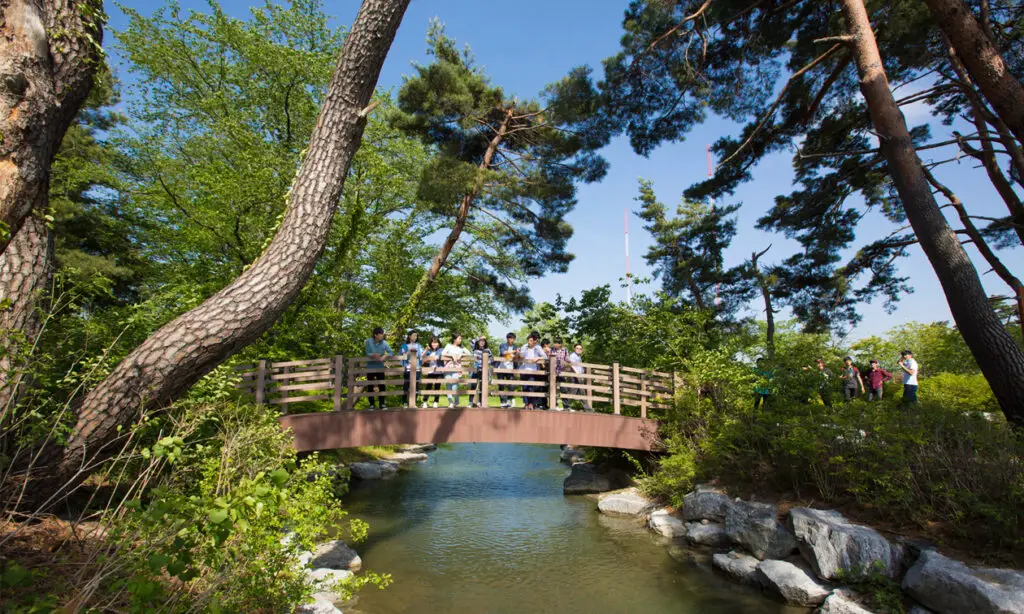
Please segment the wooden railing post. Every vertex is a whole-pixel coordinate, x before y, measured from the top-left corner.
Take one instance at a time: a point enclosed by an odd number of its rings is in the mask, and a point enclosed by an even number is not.
[[[281,368],[282,379],[278,380],[278,387],[282,386],[286,386],[289,384],[289,380],[285,376],[291,371],[291,367],[286,367]],[[280,393],[280,399],[285,401],[289,396],[289,392],[283,389]],[[282,403],[282,410],[287,413],[288,403]],[[273,377],[273,363],[271,363],[271,377]]]
[[[417,383],[418,355],[416,349],[410,349],[407,356],[408,366],[409,388],[407,402],[409,408],[416,409]]]
[[[255,401],[257,405],[261,405],[265,403],[265,379],[267,374],[266,363],[268,361],[260,359],[258,363],[256,378]]]
[[[618,362],[614,362],[612,366],[612,385],[613,407],[615,415],[620,415],[621,411],[620,384],[620,365]]]
[[[647,418],[647,412],[647,374],[643,373],[639,375],[641,380],[640,387],[641,394],[640,397],[640,402],[641,418]]]
[[[548,370],[548,406],[549,410],[556,410],[557,384],[556,358],[552,355],[549,359]]]
[[[586,391],[587,401],[585,410],[586,409],[593,411],[593,386],[597,383],[595,379],[589,378],[584,378],[583,383],[587,386]],[[591,374],[592,372],[589,367],[584,367],[584,374]]]
[[[355,389],[355,377],[356,363],[354,358],[349,358],[347,377],[347,393],[345,405],[345,409],[352,411],[354,408],[356,394]]]
[[[343,384],[344,360],[342,355],[336,355],[333,360],[333,370],[334,370],[332,383],[333,389],[333,407],[334,411],[341,411],[342,407],[342,390]]]
[[[478,384],[481,392],[480,397],[480,406],[486,409],[489,405],[489,373],[491,356],[489,351],[484,351],[482,355],[482,362],[480,374],[481,382]]]

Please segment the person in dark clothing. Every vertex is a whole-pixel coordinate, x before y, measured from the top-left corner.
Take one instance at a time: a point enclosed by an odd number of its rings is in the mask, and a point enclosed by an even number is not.
[[[844,358],[844,367],[840,377],[843,382],[844,399],[848,402],[857,396],[859,388],[860,393],[864,393],[864,383],[858,368],[854,366],[852,357],[848,356]]]
[[[767,408],[771,392],[772,381],[774,377],[774,371],[767,366],[764,358],[757,358],[754,374],[757,379],[755,384],[754,391],[755,399],[754,406],[755,412],[762,404]]]

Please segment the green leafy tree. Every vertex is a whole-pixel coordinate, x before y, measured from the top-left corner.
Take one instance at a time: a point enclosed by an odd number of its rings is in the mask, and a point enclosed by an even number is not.
[[[575,205],[575,184],[579,181],[596,181],[605,174],[605,162],[592,151],[598,143],[583,133],[565,130],[577,111],[567,104],[555,107],[510,95],[490,82],[482,68],[476,65],[468,48],[461,53],[436,20],[428,32],[429,53],[435,58],[431,64],[416,66],[416,75],[407,79],[398,93],[398,110],[391,115],[395,126],[435,149],[437,154],[423,174],[419,195],[431,204],[433,211],[447,221],[449,232],[409,300],[397,324],[400,331],[415,319],[441,272],[449,268],[463,272],[512,308],[521,310],[530,303],[524,280],[551,272],[564,272],[573,256],[564,250],[573,230],[563,218]]]
[[[960,234],[967,235],[1008,285],[1019,288],[1007,267],[997,265],[994,251],[981,248],[993,237],[1004,236],[1022,208],[1004,184],[1021,175],[1016,161],[1020,143],[1000,130],[997,114],[980,102],[977,87],[958,73],[957,54],[977,52],[961,47],[954,53],[932,30],[929,11],[919,2],[798,2],[770,6],[748,0],[632,3],[626,13],[622,51],[604,62],[604,78],[595,89],[586,70],[573,71],[567,97],[589,89],[600,102],[607,135],[626,131],[636,151],[645,155],[661,142],[679,140],[711,111],[747,123],[739,137],[723,137],[713,146],[722,161],[713,177],[683,192],[688,199],[720,198],[751,177],[751,169],[765,156],[790,147],[795,139],[803,139],[794,158],[799,190],[777,198],[776,205],[759,223],[799,241],[804,249],[780,267],[779,288],[809,330],[823,330],[859,320],[856,305],[881,297],[889,309],[908,286],[894,264],[910,245],[920,243],[944,287],[957,324],[993,386],[1007,415],[1017,416],[1023,393],[1024,355],[992,312],[972,263],[937,204],[931,190],[937,190],[952,204],[957,200],[930,168],[924,168],[915,150],[933,146],[927,127],[906,128],[898,106],[925,101],[951,122],[962,109],[978,127],[977,134],[955,138],[966,155],[977,157],[1008,208],[1009,217],[996,219],[985,229],[971,228],[971,210],[962,206]],[[841,252],[854,244],[865,210],[877,210],[894,222],[895,230],[887,237],[861,245],[853,258],[843,264]],[[935,73],[936,84],[896,101],[888,85],[912,84]],[[1009,33],[1016,12],[1003,8],[992,16]],[[1015,170],[1008,175],[991,161],[995,145],[1007,152],[1000,160]],[[999,38],[1004,53],[1017,48],[1016,35]],[[834,7],[844,9],[839,20]],[[854,194],[865,204],[858,208]]]

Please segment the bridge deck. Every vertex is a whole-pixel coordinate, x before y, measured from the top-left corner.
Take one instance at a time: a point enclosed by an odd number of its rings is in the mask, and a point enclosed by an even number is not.
[[[343,411],[286,415],[280,419],[283,428],[292,428],[297,451],[309,451],[361,446],[412,443],[481,442],[563,444],[642,450],[657,449],[657,420],[602,413],[511,409],[456,408],[451,409],[395,409],[372,411]]]

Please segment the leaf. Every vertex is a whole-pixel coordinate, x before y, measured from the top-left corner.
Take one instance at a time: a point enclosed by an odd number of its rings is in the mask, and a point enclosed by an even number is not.
[[[229,512],[225,509],[221,508],[219,509],[211,510],[209,513],[209,520],[214,524],[219,524],[226,520]]]
[[[170,558],[166,555],[159,553],[154,553],[149,556],[147,563],[150,569],[153,573],[159,573],[164,566],[169,562]]]
[[[283,486],[287,482],[289,475],[287,471],[283,469],[279,468],[271,473],[269,476],[273,484],[279,487]]]

